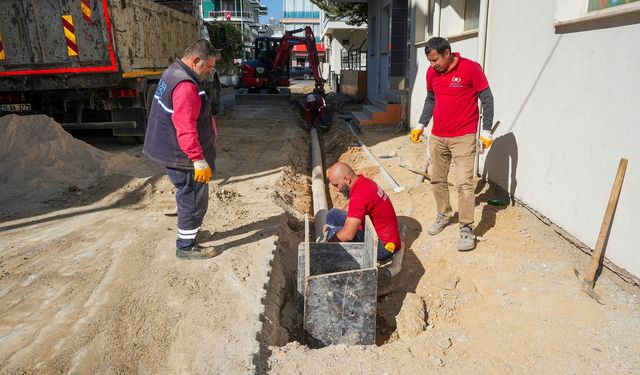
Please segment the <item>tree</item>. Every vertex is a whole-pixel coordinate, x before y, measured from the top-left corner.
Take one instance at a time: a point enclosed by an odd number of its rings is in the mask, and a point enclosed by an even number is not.
[[[233,74],[237,73],[237,66],[234,65],[234,59],[241,58],[243,47],[241,33],[237,25],[230,22],[218,22],[211,24],[207,24],[207,28],[210,40],[214,47],[222,50],[220,59],[216,63],[216,69],[220,72],[228,74]]]
[[[367,24],[368,8],[368,3],[343,3],[336,0],[311,0],[311,2],[318,6],[321,9],[325,11],[330,20],[338,20],[345,19],[347,24],[353,26],[359,26],[363,24]]]

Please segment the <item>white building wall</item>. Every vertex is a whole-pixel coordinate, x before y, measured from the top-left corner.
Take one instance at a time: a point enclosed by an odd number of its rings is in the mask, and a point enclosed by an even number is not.
[[[629,165],[607,245],[606,255],[613,263],[640,277],[640,258],[634,232],[640,228],[640,221],[636,215],[640,209],[640,147],[635,143],[640,137],[640,62],[640,24],[634,23],[569,32],[554,28],[554,21],[584,16],[587,0],[490,0],[485,71],[495,98],[495,120],[501,121],[494,144],[486,157],[483,173],[593,249],[596,242],[620,158],[629,158]],[[424,76],[427,65],[423,50],[413,50],[411,54],[417,65],[412,71],[416,84],[412,86],[410,116],[413,126],[419,117],[424,99]],[[473,38],[453,44],[453,50],[467,50]],[[628,6],[640,8],[639,1]],[[475,59],[475,54],[466,55]]]

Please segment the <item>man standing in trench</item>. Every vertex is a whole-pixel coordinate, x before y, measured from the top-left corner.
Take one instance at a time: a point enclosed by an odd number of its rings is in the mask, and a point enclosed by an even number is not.
[[[351,241],[364,242],[364,233],[361,228],[366,215],[370,216],[374,228],[379,238],[377,253],[378,260],[385,260],[391,257],[395,251],[401,249],[401,243],[398,222],[395,210],[388,196],[378,184],[362,175],[357,175],[347,163],[337,162],[327,172],[327,177],[331,185],[349,199],[348,212],[334,208],[330,209],[327,214],[325,229],[327,242],[347,242]]]
[[[206,93],[205,79],[212,73],[219,52],[206,40],[200,39],[187,48],[181,58],[176,60],[163,74],[154,95],[147,126],[143,153],[152,160],[166,166],[167,175],[176,188],[176,201],[178,213],[178,222],[176,246],[176,258],[183,259],[211,258],[217,254],[213,247],[204,247],[198,244],[196,237],[201,226],[208,207],[209,182],[211,179],[216,155],[215,146],[217,134],[215,122],[211,113],[211,102]]]
[[[479,113],[477,101],[480,99],[483,111],[483,122],[480,138],[484,148],[489,148],[493,140],[490,131],[493,119],[493,97],[487,80],[479,64],[471,60],[461,57],[459,53],[452,53],[450,44],[445,38],[435,37],[428,40],[424,51],[430,63],[426,76],[427,96],[419,123],[410,133],[410,139],[414,142],[419,142],[424,129],[433,115],[433,126],[429,140],[429,146],[432,160],[430,176],[438,213],[435,221],[428,231],[431,236],[441,232],[451,220],[452,210],[450,203],[447,179],[451,162],[455,164],[456,183],[458,191],[458,211],[460,230],[458,251],[468,251],[475,248],[475,240],[472,227],[474,220],[475,199],[473,182],[476,147],[476,136]]]

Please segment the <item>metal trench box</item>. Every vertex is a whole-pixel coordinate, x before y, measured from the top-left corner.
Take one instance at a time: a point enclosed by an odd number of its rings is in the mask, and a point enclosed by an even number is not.
[[[298,310],[303,318],[303,340],[309,347],[316,348],[337,344],[358,345],[370,345],[375,343],[376,333],[377,293],[377,248],[378,238],[368,215],[365,220],[365,241],[361,243],[309,243],[308,219],[305,223],[305,242],[300,244],[298,250],[298,273],[297,278]]]

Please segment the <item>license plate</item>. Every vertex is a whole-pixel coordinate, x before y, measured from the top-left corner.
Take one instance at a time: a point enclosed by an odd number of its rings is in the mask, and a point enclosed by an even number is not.
[[[0,104],[0,111],[3,112],[26,112],[31,111],[31,104],[29,103],[23,103],[19,104]]]

